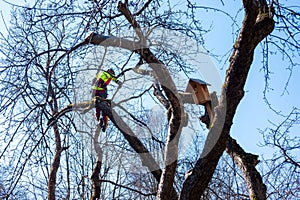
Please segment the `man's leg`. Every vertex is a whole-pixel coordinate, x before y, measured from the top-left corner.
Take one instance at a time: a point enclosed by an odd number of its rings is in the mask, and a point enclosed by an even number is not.
[[[105,132],[108,126],[108,116],[104,115],[103,111],[102,113],[102,118],[100,119],[100,123],[99,123],[101,127],[103,132]],[[108,98],[107,97],[107,92],[106,90],[102,90],[101,92],[100,90],[99,96],[104,99]]]
[[[96,113],[95,111],[95,117],[98,122],[100,119],[100,112],[101,112],[100,108],[96,107],[95,109]],[[96,90],[93,90],[92,93],[92,98],[99,96],[100,98],[101,93],[100,95],[100,91]]]
[[[100,119],[100,112],[101,112],[99,108],[96,108],[96,111],[95,116],[97,121],[101,120]]]
[[[103,116],[101,120],[103,120],[103,124],[101,125],[103,133],[104,132],[105,132],[108,126],[108,116],[104,115]]]

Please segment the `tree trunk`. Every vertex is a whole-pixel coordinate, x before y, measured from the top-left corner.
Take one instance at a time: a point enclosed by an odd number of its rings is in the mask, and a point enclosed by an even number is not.
[[[102,163],[102,157],[103,153],[98,141],[99,139],[99,135],[101,131],[100,126],[96,126],[95,135],[94,133],[93,142],[94,149],[96,153],[96,162],[91,178],[93,191],[92,193],[91,200],[95,200],[100,199],[101,189],[101,185],[100,174]]]
[[[55,200],[56,198],[55,194],[56,182],[56,178],[57,172],[59,168],[60,164],[61,153],[63,149],[62,148],[61,143],[61,139],[59,130],[58,125],[56,120],[53,125],[53,129],[55,140],[55,154],[52,163],[49,176],[48,183],[48,200]],[[53,104],[49,106],[53,109],[52,112],[53,116],[55,116],[58,112],[58,105],[56,97],[54,92],[52,88],[51,80],[48,80],[48,90],[50,95],[52,99],[52,102]]]
[[[274,20],[268,15],[262,18],[258,14],[259,7],[253,0],[244,0],[245,14],[243,25],[238,38],[234,46],[234,50],[230,59],[230,65],[226,75],[225,81],[223,88],[219,105],[217,106],[215,115],[212,122],[212,127],[208,134],[203,151],[200,158],[193,169],[187,176],[181,192],[180,199],[188,200],[189,199],[200,199],[211,179],[221,156],[227,145],[230,130],[237,107],[244,94],[243,90],[249,70],[253,60],[254,50],[258,43],[264,39],[267,35],[271,33],[274,28]]]
[[[48,183],[48,200],[54,200],[56,199],[55,195],[56,181],[56,176],[58,169],[60,165],[61,151],[62,153],[61,140],[60,135],[57,124],[55,123],[53,126],[55,138],[56,147],[55,150],[55,154],[52,163],[49,176]]]

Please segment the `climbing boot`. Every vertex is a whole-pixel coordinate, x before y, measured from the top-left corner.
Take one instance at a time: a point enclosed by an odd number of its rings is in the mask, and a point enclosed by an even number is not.
[[[105,132],[107,127],[107,123],[105,123],[105,121],[102,117],[99,121],[99,125],[101,128],[103,132]]]

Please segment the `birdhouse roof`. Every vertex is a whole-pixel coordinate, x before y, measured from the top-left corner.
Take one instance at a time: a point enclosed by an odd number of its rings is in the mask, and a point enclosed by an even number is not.
[[[190,81],[195,82],[202,85],[206,85],[210,86],[210,84],[200,79],[190,78],[189,82],[192,82]]]

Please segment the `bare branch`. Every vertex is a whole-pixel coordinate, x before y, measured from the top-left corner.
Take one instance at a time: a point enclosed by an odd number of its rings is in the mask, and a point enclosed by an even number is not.
[[[112,181],[108,180],[107,180],[102,179],[98,181],[105,182],[106,182],[122,188],[128,189],[129,190],[140,194],[144,196],[153,196],[157,194],[155,193],[144,193],[136,189],[134,189],[124,185],[118,184]]]

